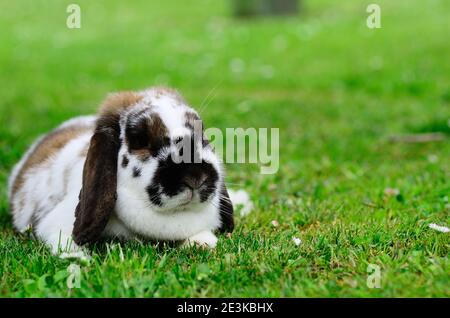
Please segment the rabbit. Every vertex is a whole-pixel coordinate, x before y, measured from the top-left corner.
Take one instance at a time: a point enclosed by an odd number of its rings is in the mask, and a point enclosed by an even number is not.
[[[234,230],[233,208],[224,180],[224,171],[221,163],[202,131],[201,119],[176,90],[162,87],[155,87],[140,91],[119,92],[108,95],[95,116],[82,116],[69,120],[35,142],[14,168],[9,179],[8,193],[14,228],[19,232],[32,231],[35,237],[46,243],[54,254],[64,257],[85,256],[86,246],[103,238],[119,238],[125,240],[144,238],[167,241],[182,241],[186,246],[197,245],[213,248],[217,245],[217,233],[230,233]],[[200,123],[200,137],[194,138],[197,124]]]

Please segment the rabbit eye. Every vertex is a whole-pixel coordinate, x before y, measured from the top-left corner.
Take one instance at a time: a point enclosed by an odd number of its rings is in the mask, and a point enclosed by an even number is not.
[[[153,114],[149,117],[148,115],[139,117],[139,112],[138,115],[131,116],[127,124],[125,132],[129,150],[131,152],[142,157],[142,160],[146,160],[151,156],[156,157],[162,148],[170,146],[171,140],[168,136],[167,129],[161,119],[157,114]]]
[[[146,132],[136,131],[130,130],[128,136],[128,141],[130,150],[138,150],[146,148],[148,148],[149,144],[149,142],[148,137]]]

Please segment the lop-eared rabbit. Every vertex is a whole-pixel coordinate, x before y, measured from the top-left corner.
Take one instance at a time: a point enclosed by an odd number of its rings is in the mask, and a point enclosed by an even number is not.
[[[9,181],[9,196],[14,226],[20,233],[31,229],[36,237],[48,244],[54,253],[64,257],[81,257],[85,255],[83,246],[103,238],[119,238],[127,240],[141,237],[156,240],[181,241],[188,245],[194,244],[214,248],[217,241],[216,233],[234,231],[233,209],[224,181],[224,172],[220,161],[200,129],[200,138],[195,138],[195,129],[201,121],[198,115],[175,90],[164,88],[153,88],[142,91],[110,94],[102,104],[96,116],[85,116],[71,119],[36,141],[14,168]],[[191,151],[186,157],[186,150]]]

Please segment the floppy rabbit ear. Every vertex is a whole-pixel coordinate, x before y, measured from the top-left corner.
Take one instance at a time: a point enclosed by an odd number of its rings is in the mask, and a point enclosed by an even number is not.
[[[233,213],[234,212],[232,203],[229,197],[229,195],[226,187],[224,183],[221,187],[220,198],[220,203],[219,201],[220,211],[221,222],[222,224],[220,228],[219,227],[219,232],[224,233],[230,233],[232,232],[234,228],[234,224]]]
[[[75,220],[73,232],[73,240],[79,245],[94,241],[98,238],[104,229],[115,206],[116,199],[117,173],[117,159],[120,146],[119,139],[119,125],[117,120],[112,118],[99,118],[94,134],[91,139],[89,148],[83,171],[83,177],[82,188],[79,197],[79,202],[76,208],[75,215]]]
[[[73,238],[76,244],[81,245],[92,242],[98,239],[106,226],[110,216],[114,209],[117,197],[117,168],[118,154],[120,147],[120,114],[123,109],[138,102],[139,98],[131,93],[119,93],[109,96],[102,106],[90,144],[83,170],[83,175],[82,188],[80,192],[78,204],[75,211],[75,221],[73,231]]]

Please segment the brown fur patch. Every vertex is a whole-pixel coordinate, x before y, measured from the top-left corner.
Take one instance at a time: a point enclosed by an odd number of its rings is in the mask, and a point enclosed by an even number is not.
[[[158,114],[155,113],[151,115],[151,122],[149,126],[149,130],[150,136],[157,137],[163,137],[168,136],[168,132],[167,128]]]
[[[161,118],[157,113],[151,113],[149,117],[143,117],[139,119],[132,129],[127,124],[126,133],[126,137],[125,141],[128,146],[130,153],[138,157],[139,160],[146,161],[151,156],[156,154],[162,146],[167,146],[170,142],[168,130]],[[136,138],[141,138],[149,141],[149,144],[141,148],[136,147],[136,143],[133,142]],[[129,133],[130,130],[135,132],[132,134]]]
[[[42,139],[30,155],[21,168],[14,182],[12,190],[13,197],[24,183],[24,175],[31,169],[43,163],[50,158],[50,157],[61,149],[69,142],[84,132],[88,131],[91,127],[83,126],[71,126],[57,129],[50,133]]]
[[[117,114],[129,107],[134,105],[142,100],[142,96],[141,96],[134,92],[121,92],[109,94],[101,106],[99,112],[100,116],[104,115],[108,115]]]
[[[131,153],[137,157],[140,161],[145,161],[149,159],[151,155],[150,150],[148,149],[142,149],[138,150],[132,150]]]

